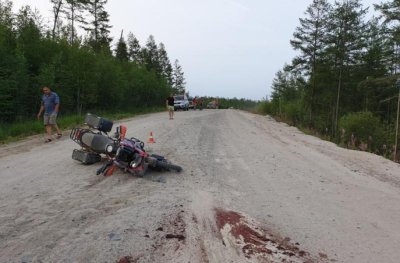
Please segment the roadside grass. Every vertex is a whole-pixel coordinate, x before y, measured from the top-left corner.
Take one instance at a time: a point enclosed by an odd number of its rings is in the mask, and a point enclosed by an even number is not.
[[[29,136],[40,134],[44,134],[43,118],[40,118],[40,120],[30,120],[22,121],[10,124],[0,124],[0,144],[3,144],[20,140],[25,138]],[[129,118],[142,114],[160,112],[166,109],[163,107],[155,107],[153,108],[149,108],[133,109],[129,111],[123,112],[109,112],[98,110],[87,111],[99,116],[112,120],[117,120]],[[57,123],[61,130],[67,130],[73,128],[74,126],[83,124],[84,120],[84,114],[80,115],[73,115],[59,116]]]
[[[317,137],[323,140],[328,141],[335,143],[334,139],[333,141],[331,137],[331,136],[321,134],[314,130],[303,126],[293,126],[295,127],[296,127],[305,134],[308,135],[312,136]],[[286,123],[288,123],[287,121]],[[292,126],[294,125],[290,125]]]
[[[285,123],[290,126],[298,128],[300,131],[307,135],[317,137],[323,140],[328,141],[335,143],[335,142],[330,136],[319,133],[315,130],[309,128],[302,125],[294,125],[294,123],[288,119],[282,118],[277,115],[266,114],[266,113],[256,109],[254,113],[256,114],[263,115],[263,116],[267,115],[271,116],[274,120],[278,122]]]
[[[252,108],[248,108],[244,109],[244,110],[253,114],[257,114],[262,115],[262,113],[260,113],[256,107]]]
[[[393,161],[394,157],[394,154],[388,150],[381,152],[369,150],[367,146],[364,150],[359,145],[358,147],[352,146],[350,146],[341,140],[341,138],[334,138],[329,135],[323,134],[313,129],[308,128],[302,125],[294,125],[290,120],[283,118],[278,117],[280,116],[274,115],[270,115],[275,121],[285,123],[289,125],[297,128],[302,132],[307,135],[313,136],[325,141],[329,141],[329,142],[333,143],[342,148],[360,151],[369,152],[383,157],[389,160]],[[264,112],[259,110],[254,113],[265,116],[267,114]],[[395,136],[391,135],[390,138],[394,137]],[[396,159],[399,160],[400,156]],[[384,146],[382,146],[383,150]],[[386,144],[385,147],[387,147]]]

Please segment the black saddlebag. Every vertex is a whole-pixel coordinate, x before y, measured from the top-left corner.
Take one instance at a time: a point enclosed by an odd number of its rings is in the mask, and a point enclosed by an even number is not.
[[[100,154],[95,153],[82,150],[74,149],[72,155],[72,159],[79,161],[84,164],[93,164],[101,161],[101,157]]]

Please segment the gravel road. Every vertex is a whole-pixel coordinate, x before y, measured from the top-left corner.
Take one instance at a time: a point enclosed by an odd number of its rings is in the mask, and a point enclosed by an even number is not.
[[[47,144],[42,143],[43,139],[40,135],[17,143],[0,146],[0,262],[278,262],[307,262],[400,263],[400,166],[383,158],[372,154],[342,149],[333,144],[302,133],[295,128],[276,122],[271,118],[234,110],[205,110],[201,111],[177,112],[174,120],[168,120],[167,113],[145,115],[124,121],[128,128],[128,135],[145,140],[153,132],[156,144],[145,144],[148,151],[165,155],[168,159],[184,168],[182,173],[149,173],[143,178],[131,176],[119,171],[110,177],[97,176],[95,172],[99,165],[84,166],[71,159],[72,150],[78,146],[69,139],[67,134],[60,140]]]

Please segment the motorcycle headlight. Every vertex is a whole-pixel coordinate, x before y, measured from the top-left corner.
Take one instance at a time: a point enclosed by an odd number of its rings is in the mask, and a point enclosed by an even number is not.
[[[130,162],[130,166],[131,168],[135,168],[139,166],[140,165],[142,161],[142,157],[138,156],[136,156],[135,160],[134,160]]]
[[[111,145],[107,145],[106,148],[106,152],[108,153],[112,153],[114,149],[115,148]]]

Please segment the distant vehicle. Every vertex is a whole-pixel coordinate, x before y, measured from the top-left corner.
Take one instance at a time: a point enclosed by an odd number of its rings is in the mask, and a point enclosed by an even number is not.
[[[210,101],[207,105],[207,109],[215,109],[216,107],[214,106],[216,105],[211,102]]]
[[[174,110],[183,110],[187,111],[189,108],[189,101],[186,95],[178,95],[174,96]]]
[[[200,109],[198,110],[203,110],[203,105],[204,101],[202,97],[197,97],[197,95],[192,101],[194,111],[195,110]]]
[[[195,109],[195,106],[193,102],[193,98],[188,98],[189,102],[189,109]]]
[[[212,101],[207,104],[207,109],[218,109],[218,103],[216,101]]]

